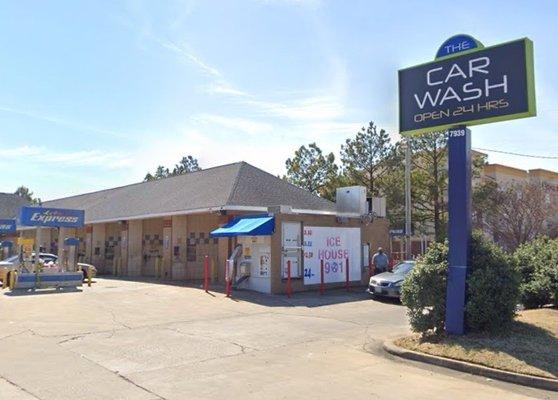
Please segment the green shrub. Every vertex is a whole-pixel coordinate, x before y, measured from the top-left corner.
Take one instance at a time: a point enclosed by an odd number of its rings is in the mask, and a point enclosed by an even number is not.
[[[466,303],[465,310],[465,323],[468,331],[477,332],[496,332],[506,329],[513,320],[519,300],[519,294],[520,276],[511,259],[502,249],[486,238],[479,232],[474,232],[471,239],[469,267],[467,278]]]
[[[550,239],[546,237],[540,237],[517,248],[513,256],[515,263],[520,270],[522,279],[520,287],[521,297],[522,304],[527,308],[535,308],[551,303],[558,304],[558,239]]]
[[[425,254],[417,260],[417,264],[409,274],[404,281],[401,288],[401,302],[408,308],[407,312],[413,331],[424,333],[429,332],[440,333],[444,330],[445,308],[446,276],[447,270],[447,258],[448,248],[447,243],[433,243]]]
[[[481,331],[496,332],[506,328],[512,322],[519,297],[519,289],[520,277],[509,256],[479,233],[474,233],[471,241],[469,270],[467,277],[465,315],[466,330],[477,332]],[[413,331],[425,334],[430,332],[438,334],[443,332],[445,313],[447,261],[448,243],[435,243],[417,260],[417,264],[402,284],[401,301],[408,308],[407,312]]]

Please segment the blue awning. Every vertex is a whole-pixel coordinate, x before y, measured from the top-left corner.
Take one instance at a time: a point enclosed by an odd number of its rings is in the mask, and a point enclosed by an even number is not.
[[[274,217],[266,215],[259,215],[255,216],[244,216],[235,218],[223,226],[210,232],[210,237],[223,237],[246,236],[254,236],[269,235],[273,234],[274,228]]]

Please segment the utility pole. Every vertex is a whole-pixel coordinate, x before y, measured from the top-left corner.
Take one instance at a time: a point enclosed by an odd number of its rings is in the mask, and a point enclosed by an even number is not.
[[[405,143],[405,255],[406,259],[411,259],[411,234],[412,236],[411,227],[411,147],[410,142],[411,138],[407,137]]]

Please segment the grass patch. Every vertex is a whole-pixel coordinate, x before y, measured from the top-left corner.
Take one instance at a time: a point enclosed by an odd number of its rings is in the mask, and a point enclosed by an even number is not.
[[[507,371],[549,378],[558,379],[558,309],[545,308],[541,309],[523,311],[519,313],[510,331],[504,335],[490,335],[472,334],[461,336],[430,337],[422,338],[418,335],[409,336],[396,340],[397,345],[404,348],[433,355],[465,361]]]

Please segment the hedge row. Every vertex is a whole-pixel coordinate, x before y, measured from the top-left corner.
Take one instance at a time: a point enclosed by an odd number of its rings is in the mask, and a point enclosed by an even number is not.
[[[541,237],[529,243],[520,246],[515,252],[513,257],[514,261],[520,272],[522,279],[520,287],[521,297],[522,304],[527,308],[534,308],[543,306],[552,303],[558,306],[558,239],[550,239],[546,237]]]

